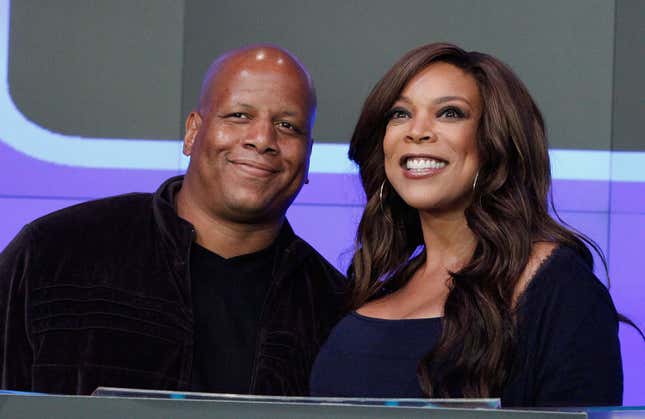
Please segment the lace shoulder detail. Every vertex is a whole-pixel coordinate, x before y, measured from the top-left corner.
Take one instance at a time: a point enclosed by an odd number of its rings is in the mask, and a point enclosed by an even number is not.
[[[520,305],[523,298],[535,278],[539,276],[562,247],[556,243],[548,242],[537,242],[534,246],[526,266],[515,289],[514,298],[514,306],[517,307]]]

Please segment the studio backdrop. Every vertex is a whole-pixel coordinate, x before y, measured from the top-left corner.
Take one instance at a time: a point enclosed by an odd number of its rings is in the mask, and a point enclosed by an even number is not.
[[[303,60],[315,79],[319,101],[310,179],[288,214],[294,229],[342,271],[348,266],[357,221],[364,201],[354,166],[347,160],[347,144],[364,98],[390,65],[409,49],[429,42],[446,41],[494,55],[509,64],[529,88],[546,118],[550,144],[556,208],[564,220],[596,241],[608,257],[612,296],[619,310],[645,328],[645,141],[642,127],[645,120],[645,45],[645,2],[634,0],[453,1],[405,0],[394,2],[383,0],[283,1],[171,0],[0,0],[0,250],[4,247],[25,223],[50,211],[95,198],[132,191],[153,191],[166,178],[184,171],[188,162],[180,153],[185,117],[197,101],[201,78],[211,60],[224,51],[252,43],[274,43],[287,48]],[[645,404],[645,344],[633,329],[620,326],[625,378],[625,405]],[[608,281],[600,264],[597,275]]]

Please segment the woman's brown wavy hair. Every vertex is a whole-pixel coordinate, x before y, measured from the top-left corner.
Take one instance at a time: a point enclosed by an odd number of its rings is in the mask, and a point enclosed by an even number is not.
[[[551,175],[544,123],[541,113],[522,82],[504,63],[487,54],[465,51],[455,45],[435,43],[413,49],[401,58],[376,85],[365,102],[350,143],[349,157],[358,164],[367,202],[357,231],[356,248],[348,274],[354,285],[352,303],[354,309],[383,294],[384,288],[395,289],[403,285],[425,260],[425,251],[417,255],[416,249],[424,244],[417,210],[408,206],[396,193],[387,181],[384,168],[383,140],[387,123],[386,115],[410,79],[434,62],[449,63],[474,76],[484,105],[478,131],[479,174],[471,205],[465,211],[468,226],[475,233],[477,244],[472,258],[461,271],[452,273],[451,288],[445,304],[442,335],[436,347],[420,362],[418,372],[422,388],[431,397],[441,397],[460,392],[466,397],[499,396],[504,385],[512,375],[515,341],[514,292],[531,253],[532,244],[538,241],[552,242],[573,248],[592,266],[593,260],[585,242],[598,249],[583,236],[556,222],[549,214]]]

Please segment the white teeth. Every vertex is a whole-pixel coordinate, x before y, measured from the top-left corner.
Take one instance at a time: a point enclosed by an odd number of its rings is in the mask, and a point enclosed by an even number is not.
[[[409,170],[417,170],[434,169],[438,169],[442,168],[446,166],[446,162],[439,161],[432,159],[415,158],[411,158],[406,160],[406,168]]]

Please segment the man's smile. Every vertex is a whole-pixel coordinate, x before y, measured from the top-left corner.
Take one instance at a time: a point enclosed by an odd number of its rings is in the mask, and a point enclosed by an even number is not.
[[[233,164],[237,168],[253,176],[266,177],[273,175],[280,172],[280,168],[276,166],[256,159],[235,157],[236,158],[231,158],[227,158],[227,162]]]

